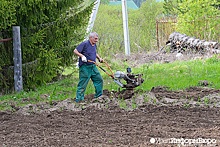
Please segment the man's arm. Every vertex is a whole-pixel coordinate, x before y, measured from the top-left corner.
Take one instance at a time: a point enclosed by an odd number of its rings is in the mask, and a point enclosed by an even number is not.
[[[82,58],[84,55],[80,53],[79,53],[77,49],[74,49],[74,53],[78,56]]]
[[[103,59],[97,54],[96,53],[96,57],[99,61],[100,62],[102,63],[103,61]]]

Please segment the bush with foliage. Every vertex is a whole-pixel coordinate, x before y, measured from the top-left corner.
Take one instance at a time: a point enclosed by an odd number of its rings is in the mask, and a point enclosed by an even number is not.
[[[169,0],[165,0],[164,7],[164,11],[166,15],[171,16],[169,15],[174,15],[178,17],[178,23],[176,27],[176,31],[186,34],[189,36],[194,36],[197,38],[208,40],[212,40],[219,41],[220,29],[219,31],[220,23],[220,1],[218,0]]]
[[[201,0],[197,1],[191,0],[183,0],[182,3],[179,3],[179,6],[181,10],[182,11],[176,10],[177,15],[178,13],[178,18],[177,31],[184,33],[190,36],[194,36],[201,39],[210,40],[220,41],[219,39],[220,31],[219,29],[220,25],[220,11],[219,9],[215,7],[215,5],[220,4],[217,0],[211,0],[213,1],[207,0]]]

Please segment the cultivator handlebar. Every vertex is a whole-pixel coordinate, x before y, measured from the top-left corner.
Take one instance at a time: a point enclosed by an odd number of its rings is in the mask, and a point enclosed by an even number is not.
[[[107,67],[110,72],[108,72],[102,67],[97,63],[94,61],[89,60],[87,61],[93,63],[97,66],[102,70],[109,76],[113,79],[115,83],[119,85],[120,87],[128,89],[132,89],[141,85],[144,81],[143,77],[142,79],[143,74],[131,74],[131,68],[127,68],[127,73],[124,73],[120,71],[116,71],[114,75],[110,67],[107,62],[103,61]],[[120,80],[122,79],[125,80],[126,83],[122,83]]]
[[[110,67],[107,63],[108,62],[103,61],[103,63],[105,63],[107,67],[110,71],[110,73],[108,72],[102,67],[97,63],[95,61],[89,60],[87,61],[93,63],[106,73],[107,75],[114,79],[114,75]]]

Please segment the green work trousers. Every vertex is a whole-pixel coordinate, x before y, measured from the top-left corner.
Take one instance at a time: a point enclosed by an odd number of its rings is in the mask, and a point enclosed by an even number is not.
[[[79,67],[79,82],[77,86],[76,99],[77,102],[85,100],[84,99],[84,94],[89,81],[91,79],[95,88],[95,98],[96,98],[102,95],[103,91],[103,80],[98,69],[97,68],[95,64],[91,64],[93,65],[83,65]]]

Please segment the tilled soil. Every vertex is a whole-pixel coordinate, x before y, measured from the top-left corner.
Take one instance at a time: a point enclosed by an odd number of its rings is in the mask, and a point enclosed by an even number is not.
[[[150,100],[146,102],[139,103],[136,101],[137,108],[133,109],[124,109],[120,108],[117,99],[109,99],[107,95],[103,97],[97,102],[90,101],[86,104],[75,105],[70,99],[65,106],[54,108],[64,102],[58,103],[47,111],[40,111],[30,106],[26,109],[26,113],[21,109],[16,112],[0,112],[0,146],[52,146],[56,147],[65,146],[144,146],[148,147],[152,146],[196,146],[220,146],[220,108],[212,103],[207,103],[202,105],[202,100],[199,105],[187,105],[187,107],[183,101],[178,101],[189,96],[192,98],[193,94],[196,97],[209,96],[215,100],[215,104],[219,104],[219,91],[217,90],[196,87],[188,89],[184,91],[170,91],[162,87],[155,87],[147,95],[154,95],[151,99],[156,99],[156,103]],[[140,101],[141,97],[132,98],[132,99]],[[166,100],[171,99],[177,100],[175,102]],[[40,106],[42,110],[47,107]],[[69,106],[70,104],[74,106],[75,109]],[[104,99],[108,99],[107,101],[100,101]],[[193,98],[190,100],[195,102]],[[125,101],[128,103],[129,99]]]
[[[79,112],[69,111],[55,111],[49,114],[45,114],[25,115],[1,113],[1,125],[0,129],[1,133],[0,138],[1,146],[157,146],[178,146],[174,143],[167,143],[159,142],[151,143],[149,139],[153,138],[157,140],[164,140],[173,138],[178,139],[212,139],[211,143],[216,146],[220,146],[220,111],[216,108],[186,108],[175,106],[161,106],[145,105],[133,111],[127,111],[115,108],[103,109],[90,108]]]

